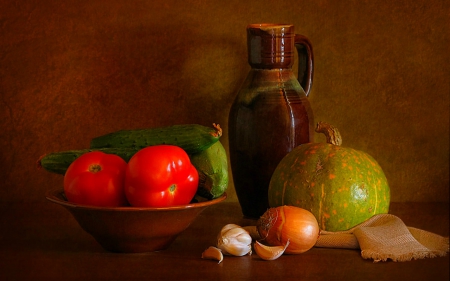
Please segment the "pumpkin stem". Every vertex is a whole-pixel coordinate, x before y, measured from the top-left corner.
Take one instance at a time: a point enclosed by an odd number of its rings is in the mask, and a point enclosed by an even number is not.
[[[327,144],[328,143],[334,145],[340,146],[342,143],[342,139],[340,133],[337,128],[328,123],[324,122],[318,122],[316,126],[315,131],[318,133],[323,133],[326,137]]]

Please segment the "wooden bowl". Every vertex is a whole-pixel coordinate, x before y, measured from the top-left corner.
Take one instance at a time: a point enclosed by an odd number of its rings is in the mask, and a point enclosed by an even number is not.
[[[113,252],[132,253],[152,252],[166,249],[176,238],[180,233],[186,229],[203,210],[226,199],[226,193],[216,199],[202,202],[170,207],[158,208],[149,208],[127,207],[108,208],[82,205],[71,203],[66,200],[62,189],[47,191],[46,198],[50,201],[60,205],[68,210],[84,230],[95,238],[98,243],[106,250]]]

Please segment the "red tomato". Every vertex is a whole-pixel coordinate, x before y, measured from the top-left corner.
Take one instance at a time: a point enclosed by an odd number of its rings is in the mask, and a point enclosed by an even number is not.
[[[68,201],[80,204],[107,207],[128,206],[124,190],[124,183],[126,163],[122,158],[116,155],[97,151],[86,153],[79,157],[70,165],[65,174],[64,179],[64,190]]]
[[[147,147],[140,150],[129,160],[126,170],[125,181],[125,193],[130,205],[138,207],[164,207],[187,204],[194,198],[198,185],[198,173],[195,167],[191,163],[188,155],[182,148],[171,145],[157,145]]]

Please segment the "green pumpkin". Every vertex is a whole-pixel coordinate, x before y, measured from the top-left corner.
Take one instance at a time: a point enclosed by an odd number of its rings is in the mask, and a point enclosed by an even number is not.
[[[311,211],[315,216],[322,230],[331,231],[340,231],[349,229],[377,214],[388,213],[390,201],[390,189],[384,173],[382,169],[374,158],[364,152],[340,146],[341,140],[340,135],[336,128],[326,123],[318,123],[316,131],[324,133],[327,137],[327,143],[309,143],[298,146],[282,159],[273,174],[270,182],[268,194],[270,208],[286,205],[296,206]]]

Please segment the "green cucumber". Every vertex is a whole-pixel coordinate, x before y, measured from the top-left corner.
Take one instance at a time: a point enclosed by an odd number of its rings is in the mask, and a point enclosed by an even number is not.
[[[58,174],[64,175],[67,169],[72,162],[80,156],[88,152],[95,151],[101,151],[105,153],[111,154],[115,154],[121,157],[127,162],[139,149],[133,148],[103,148],[101,149],[92,149],[72,150],[59,152],[55,152],[51,153],[41,156],[37,163],[39,168],[44,168],[46,171]]]
[[[190,155],[191,163],[197,168],[199,175],[199,186],[197,191],[197,195],[209,199],[219,198],[226,190],[228,186],[228,164],[226,152],[220,141],[218,141],[207,149],[197,154]]]
[[[148,146],[165,144],[178,146],[184,149],[189,154],[193,154],[198,153],[208,148],[219,140],[222,134],[222,130],[219,125],[213,124],[213,128],[207,127],[197,124],[187,124],[185,125],[177,125],[166,127],[131,130],[124,130],[118,131],[97,137],[91,140],[90,148],[133,148],[140,149]]]

